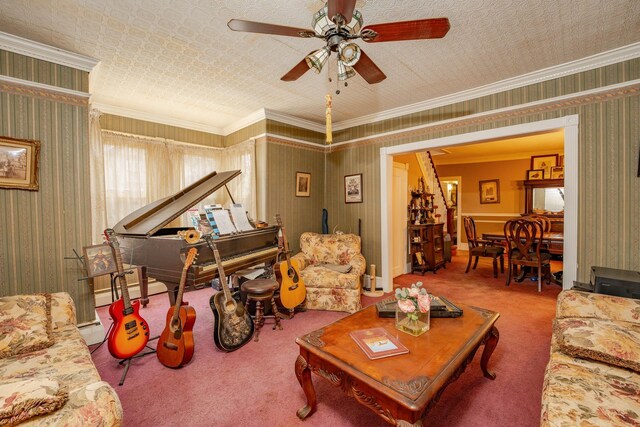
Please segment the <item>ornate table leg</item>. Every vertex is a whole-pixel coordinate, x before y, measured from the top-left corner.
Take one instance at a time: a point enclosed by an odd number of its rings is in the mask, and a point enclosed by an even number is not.
[[[307,405],[297,411],[297,416],[302,420],[311,415],[316,411],[317,407],[316,393],[311,378],[311,371],[307,362],[304,356],[300,354],[297,359],[295,365],[295,370],[296,376],[304,392],[307,399]]]
[[[485,377],[494,380],[496,376],[495,373],[489,371],[487,368],[488,361],[497,345],[499,338],[499,333],[496,327],[493,325],[491,329],[485,338],[484,348],[481,359],[481,368]]]

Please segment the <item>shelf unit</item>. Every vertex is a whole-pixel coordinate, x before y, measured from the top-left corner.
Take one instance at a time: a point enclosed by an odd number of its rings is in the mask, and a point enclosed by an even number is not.
[[[419,224],[434,223],[434,194],[425,192],[421,192],[411,191],[411,200],[408,206],[408,214],[407,216],[409,223],[414,225]]]
[[[420,225],[408,224],[408,238],[410,247],[411,265],[411,273],[420,272],[424,275],[424,271],[432,271],[436,273],[437,269],[441,267],[446,268],[444,260],[444,240],[443,235],[444,223],[418,224]]]

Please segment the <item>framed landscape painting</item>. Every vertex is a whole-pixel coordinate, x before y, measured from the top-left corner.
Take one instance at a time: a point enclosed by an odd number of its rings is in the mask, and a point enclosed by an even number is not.
[[[38,190],[39,186],[38,179],[38,174],[40,147],[40,142],[32,140],[22,140],[4,137],[0,137],[0,188],[30,190]]]

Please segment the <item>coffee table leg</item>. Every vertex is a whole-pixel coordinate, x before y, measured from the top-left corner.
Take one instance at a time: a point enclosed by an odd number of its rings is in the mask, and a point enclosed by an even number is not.
[[[489,371],[487,368],[488,361],[497,345],[499,338],[499,333],[496,327],[493,326],[485,339],[484,348],[481,359],[481,368],[485,377],[494,380],[496,377],[495,373]]]
[[[297,416],[302,420],[311,415],[316,411],[317,407],[316,393],[311,378],[311,371],[307,362],[304,356],[300,354],[297,359],[295,365],[295,370],[296,376],[304,392],[307,399],[307,405],[297,411]]]

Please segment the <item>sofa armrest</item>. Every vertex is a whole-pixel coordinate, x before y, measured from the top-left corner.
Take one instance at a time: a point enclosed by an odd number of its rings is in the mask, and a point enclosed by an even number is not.
[[[311,259],[306,256],[303,252],[300,252],[296,254],[290,259],[297,261],[300,271],[301,271],[308,267],[311,263]],[[285,260],[281,262],[286,262],[286,260]]]
[[[74,302],[69,294],[65,292],[51,293],[51,308],[52,326],[54,330],[69,325],[76,326],[76,311]]]
[[[594,293],[571,290],[565,290],[558,295],[557,305],[556,318],[576,317],[604,319],[615,321],[621,321],[640,324],[640,300]]]
[[[348,263],[352,266],[351,274],[357,275],[358,277],[364,274],[366,270],[366,260],[362,254],[355,254]]]

